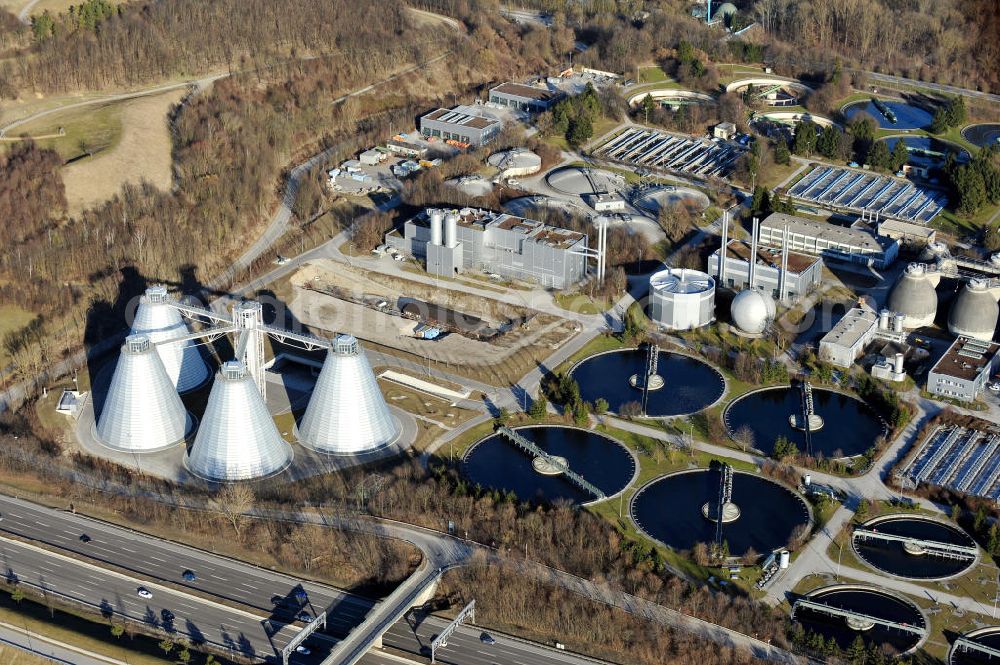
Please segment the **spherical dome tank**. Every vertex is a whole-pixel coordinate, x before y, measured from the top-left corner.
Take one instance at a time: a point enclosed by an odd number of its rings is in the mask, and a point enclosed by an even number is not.
[[[776,307],[773,299],[765,293],[754,289],[749,289],[741,292],[734,299],[731,306],[731,314],[733,321],[742,331],[752,334],[760,334],[764,331],[769,321],[775,317]]]
[[[905,315],[904,328],[911,329],[926,326],[932,324],[936,314],[938,299],[934,286],[927,274],[925,264],[911,263],[907,267],[890,294],[888,301],[888,308],[893,311]]]
[[[987,341],[992,341],[1000,313],[1000,306],[994,296],[990,291],[988,283],[981,279],[970,279],[968,283],[962,288],[949,314],[948,325],[949,331],[956,336],[965,336]]]

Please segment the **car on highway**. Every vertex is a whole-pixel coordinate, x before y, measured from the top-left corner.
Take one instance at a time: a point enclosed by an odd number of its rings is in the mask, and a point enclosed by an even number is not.
[[[85,543],[89,543],[92,540],[90,536],[86,534],[81,534],[79,538],[81,542]]]
[[[492,645],[496,644],[496,640],[493,636],[488,633],[483,632],[480,637],[481,642],[488,645]]]
[[[313,617],[307,612],[303,611],[298,614],[296,619],[305,623],[310,623],[313,621]]]
[[[1000,393],[1000,382],[995,382],[990,384],[989,383],[988,389],[992,392],[996,393]]]
[[[169,624],[173,622],[175,618],[174,613],[167,609],[163,609],[161,612],[161,617],[164,624]]]
[[[300,645],[296,647],[295,652],[304,655],[309,655],[311,654],[311,650],[304,646],[304,645]]]
[[[152,599],[153,595],[149,590],[144,587],[140,586],[137,590],[137,594],[140,598],[147,599]]]
[[[189,569],[188,570],[184,570],[182,574],[182,578],[186,581],[191,582],[196,581],[197,577],[195,573]]]

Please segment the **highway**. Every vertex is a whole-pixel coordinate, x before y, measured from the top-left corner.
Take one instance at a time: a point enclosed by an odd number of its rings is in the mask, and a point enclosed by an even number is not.
[[[163,587],[152,580],[130,577],[33,546],[0,537],[0,564],[8,581],[31,587],[47,595],[101,610],[105,615],[126,617],[130,620],[183,635],[195,643],[209,643],[233,653],[253,658],[273,654],[275,646],[284,646],[300,628],[291,625],[281,626],[272,632],[265,627],[261,616]],[[137,589],[141,584],[152,593],[152,598],[144,599],[137,596]]]
[[[300,588],[306,592],[306,610],[314,614],[329,607],[336,607],[327,629],[341,636],[361,622],[375,602],[329,586],[308,582],[236,560],[149,536],[70,513],[47,508],[6,496],[0,496],[0,531],[35,540],[100,562],[109,564],[143,577],[241,604],[264,617],[273,615],[276,620],[289,621],[297,611],[296,593]],[[195,572],[196,580],[188,581],[181,576],[186,569]],[[284,602],[275,613],[274,597],[281,597]],[[89,538],[89,543],[81,540],[83,533]]]
[[[462,624],[448,640],[448,646],[439,649],[435,660],[440,663],[458,665],[493,665],[497,663],[517,663],[521,665],[565,665],[569,663],[601,663],[605,662],[540,644],[488,631],[472,625]],[[384,635],[384,643],[392,648],[414,654],[429,654],[430,643],[449,622],[444,619],[432,616],[411,616],[397,623]],[[480,639],[485,631],[496,640],[496,644],[486,644]]]

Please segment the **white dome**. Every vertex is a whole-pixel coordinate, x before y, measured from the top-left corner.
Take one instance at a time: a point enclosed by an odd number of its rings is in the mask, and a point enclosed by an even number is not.
[[[757,334],[764,332],[769,321],[773,320],[776,313],[776,307],[773,299],[768,295],[758,290],[748,289],[739,293],[733,301],[731,307],[731,316],[734,323],[746,333]]]

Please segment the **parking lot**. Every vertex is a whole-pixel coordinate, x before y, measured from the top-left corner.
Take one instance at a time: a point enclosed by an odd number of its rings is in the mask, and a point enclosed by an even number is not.
[[[788,191],[792,197],[835,209],[878,211],[883,216],[920,223],[929,223],[948,203],[944,195],[917,186],[905,180],[874,174],[867,171],[817,165]]]
[[[655,170],[671,171],[704,177],[725,177],[731,172],[743,150],[732,144],[637,127],[630,127],[595,150],[595,155],[610,160]]]

